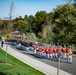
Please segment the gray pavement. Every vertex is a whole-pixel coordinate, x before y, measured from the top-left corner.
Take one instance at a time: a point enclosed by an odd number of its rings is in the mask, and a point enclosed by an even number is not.
[[[11,48],[8,44],[7,49],[8,54],[12,55],[13,56],[23,62],[38,70],[46,74],[47,75],[57,75],[57,68],[54,67],[43,62],[36,60],[38,59],[31,58],[31,57],[21,53],[15,50],[13,49],[15,48]],[[59,70],[59,75],[74,75],[72,74],[62,70]],[[6,51],[6,45],[5,43],[2,49],[5,51]]]

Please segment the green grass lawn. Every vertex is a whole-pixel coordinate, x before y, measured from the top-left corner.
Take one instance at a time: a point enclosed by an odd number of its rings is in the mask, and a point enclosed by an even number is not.
[[[6,57],[5,53],[1,48],[0,50],[0,75],[45,75],[45,74],[27,65],[23,63],[15,58],[8,54],[8,59],[7,59],[9,64],[12,64],[10,65],[5,64],[5,61]]]

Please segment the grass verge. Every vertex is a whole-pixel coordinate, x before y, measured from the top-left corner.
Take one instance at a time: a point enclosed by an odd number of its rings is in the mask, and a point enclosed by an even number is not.
[[[17,59],[8,54],[8,63],[13,65],[9,65],[5,64],[5,58],[6,60],[5,53],[1,48],[0,51],[0,75],[45,75],[45,74],[31,67],[26,64],[25,64]]]

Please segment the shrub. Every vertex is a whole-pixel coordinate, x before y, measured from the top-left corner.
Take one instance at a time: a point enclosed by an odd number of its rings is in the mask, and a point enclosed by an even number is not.
[[[36,35],[33,33],[28,33],[27,36],[27,40],[36,40]]]

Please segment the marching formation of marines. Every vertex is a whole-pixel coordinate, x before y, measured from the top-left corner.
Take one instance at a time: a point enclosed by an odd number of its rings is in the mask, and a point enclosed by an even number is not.
[[[72,61],[72,49],[69,45],[69,47],[62,47],[61,45],[57,46],[53,45],[52,46],[46,45],[42,46],[37,44],[36,42],[36,44],[26,45],[28,43],[24,42],[26,43],[22,42],[18,43],[18,44],[15,42],[9,42],[9,44],[17,45],[16,46],[17,49],[19,49],[23,50],[21,49],[25,50],[30,51],[28,50],[33,50],[33,54],[36,55],[37,55],[44,58],[48,59],[55,60],[59,61],[59,57],[61,59],[65,59],[67,63],[70,63],[71,65]]]
[[[67,63],[70,63],[71,65],[72,61],[72,48],[71,47],[65,48],[67,47],[57,46],[42,46],[35,45],[31,46],[33,47],[33,53],[45,58],[53,60],[54,59],[56,59],[58,62],[59,58],[67,60]]]

